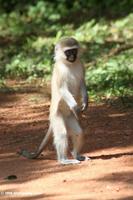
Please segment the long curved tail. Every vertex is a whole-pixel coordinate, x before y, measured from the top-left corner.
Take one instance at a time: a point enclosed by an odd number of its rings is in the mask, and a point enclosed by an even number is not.
[[[29,152],[26,150],[21,150],[19,153],[18,151],[19,155],[21,155],[29,159],[36,159],[41,153],[44,149],[46,145],[47,145],[50,138],[52,134],[52,129],[50,125],[49,128],[46,134],[38,148],[37,151],[33,152]]]

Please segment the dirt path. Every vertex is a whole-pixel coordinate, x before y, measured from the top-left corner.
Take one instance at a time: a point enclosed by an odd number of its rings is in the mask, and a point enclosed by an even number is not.
[[[133,200],[133,110],[129,109],[125,109],[117,106],[113,107],[102,104],[96,105],[91,103],[86,115],[85,114],[82,119],[82,123],[85,131],[85,145],[83,151],[84,154],[91,157],[91,160],[83,162],[76,166],[62,166],[57,163],[54,149],[51,141],[46,150],[40,158],[36,160],[28,160],[17,155],[16,153],[19,149],[24,148],[32,150],[39,144],[48,126],[49,100],[41,94],[37,93],[22,93],[18,94],[0,94],[0,161],[0,199],[29,200],[103,200]],[[17,175],[17,180],[9,180],[3,179],[10,175]]]

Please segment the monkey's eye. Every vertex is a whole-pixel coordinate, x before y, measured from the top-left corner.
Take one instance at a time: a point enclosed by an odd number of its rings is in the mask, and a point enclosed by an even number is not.
[[[64,52],[66,56],[70,56],[71,54],[71,50],[68,50],[64,51]]]
[[[77,49],[75,48],[76,49],[71,49],[72,53],[73,54],[77,54]]]
[[[77,54],[77,49],[76,48],[74,49],[69,49],[65,51],[64,52],[66,56],[75,55]]]

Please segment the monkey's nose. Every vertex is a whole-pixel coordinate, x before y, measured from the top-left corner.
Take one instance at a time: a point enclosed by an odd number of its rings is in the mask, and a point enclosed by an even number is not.
[[[75,62],[75,58],[76,59],[74,55],[72,55],[69,57],[69,61],[73,62],[74,60]]]

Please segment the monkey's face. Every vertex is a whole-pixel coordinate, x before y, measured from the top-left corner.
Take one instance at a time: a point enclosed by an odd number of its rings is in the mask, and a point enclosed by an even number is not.
[[[75,62],[77,58],[78,50],[77,48],[72,48],[74,49],[68,49],[64,51],[65,57],[66,55],[66,60],[73,63],[74,62]]]
[[[55,49],[55,60],[58,61],[66,62],[66,61],[70,63],[73,63],[79,58],[80,54],[80,47],[78,41],[73,38],[65,38],[63,39],[62,39],[56,44]]]

